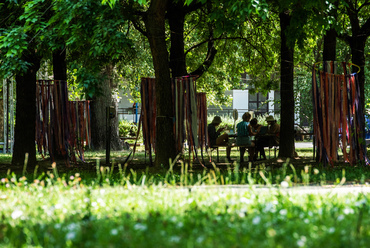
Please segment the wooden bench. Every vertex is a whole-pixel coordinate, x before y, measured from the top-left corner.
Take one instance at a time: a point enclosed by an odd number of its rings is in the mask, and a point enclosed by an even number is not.
[[[211,147],[210,148],[210,158],[212,161],[212,151],[215,150],[217,151],[217,160],[215,161],[219,162],[219,148],[221,147],[225,147],[225,148],[229,147],[234,148],[232,147],[242,148],[246,148],[246,149],[254,147],[255,146],[247,145],[239,145],[234,144],[230,145],[215,145]]]
[[[225,147],[226,148],[229,146],[227,145],[215,145],[210,148],[210,158],[212,162],[212,151],[215,150],[217,151],[217,163],[219,163],[219,148]],[[276,153],[279,148],[279,146],[277,145],[273,146],[269,146],[268,148],[269,152],[269,158],[271,158],[271,149],[275,150],[274,151],[274,156],[276,159]],[[246,145],[239,145],[233,144],[229,147],[234,148],[232,147],[243,148],[247,148],[245,149],[251,148],[256,146]],[[241,158],[240,159],[241,161]]]

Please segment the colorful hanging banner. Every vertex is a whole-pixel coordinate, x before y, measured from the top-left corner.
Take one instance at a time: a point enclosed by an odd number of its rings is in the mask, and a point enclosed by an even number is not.
[[[314,133],[316,138],[317,156],[317,161],[333,166],[338,160],[338,148],[342,150],[344,161],[353,165],[362,162],[369,163],[366,153],[366,143],[363,125],[364,121],[364,112],[361,106],[359,84],[356,73],[347,73],[353,64],[342,62],[343,74],[336,74],[337,66],[335,62],[330,61],[323,64],[324,69],[322,71],[317,69],[318,64],[314,64],[312,76],[313,110],[314,117],[313,121]]]
[[[91,137],[90,122],[90,101],[68,101],[67,81],[57,80],[38,80],[37,83],[36,103],[37,107],[36,115],[36,142],[38,151],[44,159],[48,153],[52,161],[55,161],[57,155],[64,158],[67,166],[70,166],[70,161],[76,163],[76,154],[84,162],[84,146],[90,146]]]
[[[176,148],[178,153],[182,153],[185,140],[189,146],[189,156],[192,152],[196,154],[194,157],[198,159],[197,149],[201,147],[201,154],[203,159],[203,147],[207,147],[207,116],[206,93],[196,93],[196,76],[186,76],[172,79],[172,93],[174,117],[174,131]],[[141,117],[143,134],[145,149],[149,154],[150,164],[152,164],[152,151],[155,152],[155,137],[156,113],[155,90],[155,79],[151,78],[142,78],[141,87],[141,96],[142,108]]]

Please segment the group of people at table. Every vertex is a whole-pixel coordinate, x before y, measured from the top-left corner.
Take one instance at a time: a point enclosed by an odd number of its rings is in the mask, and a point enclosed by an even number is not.
[[[266,117],[267,127],[265,127],[259,124],[256,118],[251,119],[251,114],[247,112],[242,115],[242,121],[237,124],[236,129],[236,145],[240,146],[240,162],[244,162],[244,156],[246,148],[248,146],[249,160],[252,162],[257,160],[259,152],[263,160],[267,160],[264,149],[266,147],[279,146],[279,141],[280,125],[276,121],[272,115]],[[229,139],[229,133],[223,132],[227,128],[217,128],[222,122],[221,117],[216,115],[208,126],[208,132],[210,147],[214,147],[216,145],[226,146],[227,161],[231,162],[233,161],[230,156],[232,146]],[[254,135],[255,139],[251,140]]]

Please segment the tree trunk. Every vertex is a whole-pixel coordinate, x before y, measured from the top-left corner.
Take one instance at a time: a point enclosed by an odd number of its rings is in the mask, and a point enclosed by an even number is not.
[[[92,99],[91,106],[91,142],[93,150],[99,150],[106,149],[107,134],[106,111],[106,107],[110,106],[114,106],[116,113],[117,111],[117,102],[112,99],[112,67],[108,66],[102,72],[105,79],[99,86],[98,94]],[[119,137],[118,126],[118,117],[117,115],[112,119],[110,120],[111,128],[112,132],[110,137],[111,141],[110,144],[112,150],[122,150],[122,144]]]
[[[358,80],[360,88],[360,102],[362,109],[365,114],[365,91],[364,87],[365,81],[365,48],[367,37],[368,36],[361,35],[357,35],[353,34],[352,38],[350,41],[350,45],[352,57],[352,63],[359,66],[360,68],[360,72],[357,67],[353,66],[352,71],[352,73],[357,72],[358,74]],[[359,116],[361,122],[362,130],[361,130],[364,135],[365,133],[365,116],[363,115],[364,116]]]
[[[336,32],[334,28],[330,28],[332,29],[327,30],[325,35],[324,36],[323,58],[323,61],[335,61],[336,59]]]
[[[64,49],[59,49],[53,52],[53,72],[54,80],[58,80],[67,81],[67,75],[66,54],[66,50]],[[51,149],[54,149],[51,151],[56,160],[61,160],[65,158],[62,154],[60,150],[58,149],[59,145],[55,144],[56,139],[53,139],[54,144]]]
[[[178,77],[187,75],[185,56],[184,35],[184,29],[185,15],[182,2],[177,4],[175,3],[171,3],[167,13],[169,23],[170,31],[171,31],[170,36],[171,41],[170,54],[170,66],[172,77]]]
[[[281,119],[280,142],[279,157],[294,157],[294,90],[294,57],[293,59],[294,52],[294,48],[290,48],[287,44],[287,37],[285,32],[287,28],[290,24],[291,17],[286,13],[279,13],[280,20],[281,34],[281,81],[280,85],[281,97]]]
[[[66,50],[64,49],[59,49],[53,52],[53,68],[54,80],[60,80],[67,81],[67,74],[66,55]]]
[[[352,63],[359,66],[360,67],[360,71],[359,73],[357,67],[353,67],[351,72],[358,72],[358,81],[359,79],[360,91],[361,105],[364,110],[365,108],[365,97],[364,93],[365,75],[365,48],[367,37],[368,36],[360,35],[353,35],[351,39],[350,40],[350,45],[352,57]]]
[[[32,167],[36,165],[36,156],[35,135],[36,113],[36,74],[40,66],[40,58],[35,55],[37,54],[31,54],[24,59],[31,64],[25,73],[16,75],[16,97],[17,101],[16,106],[16,116],[15,127],[14,144],[12,160],[12,165],[23,165],[25,160],[25,154],[28,153],[28,165]]]
[[[360,89],[360,103],[362,107],[363,111],[365,111],[365,96],[364,92],[365,76],[365,49],[366,41],[370,34],[370,18],[364,19],[359,17],[360,8],[356,8],[359,6],[357,1],[353,3],[351,1],[352,6],[347,6],[347,14],[349,18],[351,24],[351,28],[352,36],[346,36],[346,41],[350,44],[352,59],[352,63],[359,66],[361,68],[353,67],[352,69],[352,73],[357,72]],[[365,119],[364,115],[361,119],[362,128],[362,132],[365,133]],[[363,23],[362,26],[359,24]]]
[[[168,60],[168,54],[165,37],[165,17],[167,2],[169,0],[152,0],[146,16],[144,19],[147,31],[147,35],[150,45],[155,73],[155,81],[156,111],[157,115],[156,120],[156,148],[155,166],[158,167],[162,165],[169,166],[169,159],[174,159],[176,155],[175,140],[173,130],[173,105],[171,85],[170,70]]]
[[[337,39],[337,35],[336,31],[334,27],[332,27],[328,30],[327,30],[324,36],[323,58],[323,61],[336,61],[336,49]],[[337,0],[332,4],[336,7],[332,9],[331,9],[329,13],[332,16],[337,20],[337,15],[338,17],[337,11],[339,3],[339,1]]]

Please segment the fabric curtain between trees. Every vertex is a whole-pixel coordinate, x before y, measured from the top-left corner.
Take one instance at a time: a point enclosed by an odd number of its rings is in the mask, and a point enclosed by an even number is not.
[[[71,161],[76,163],[76,154],[84,162],[84,150],[85,146],[90,146],[91,142],[90,113],[90,101],[68,101],[67,81],[58,80],[37,80],[36,103],[36,140],[38,152],[44,157],[49,154],[52,161],[55,161],[56,155],[61,155],[68,167]]]
[[[186,140],[189,146],[189,158],[192,152],[194,152],[195,158],[199,159],[197,150],[201,147],[201,156],[203,159],[203,147],[208,147],[207,128],[207,118],[206,93],[196,93],[195,77],[180,77],[172,80],[172,98],[174,103],[173,112],[173,131],[175,135],[175,145],[177,154],[182,153],[185,140]],[[155,79],[151,78],[142,78],[141,91],[142,110],[141,114],[141,118],[143,129],[143,136],[145,149],[149,154],[150,162],[152,166],[152,151],[156,152],[157,133],[155,128],[157,124],[156,122],[157,118],[156,105],[157,103],[155,95]]]
[[[351,63],[342,63],[344,74],[335,74],[336,63],[332,62],[324,62],[324,70],[317,71],[317,66],[314,64],[312,85],[314,113],[314,132],[316,139],[318,161],[333,166],[338,162],[338,150],[341,145],[344,161],[353,165],[360,161],[369,164],[368,158],[366,156],[366,146],[364,130],[362,119],[364,114],[360,97],[360,86],[357,73],[350,74],[350,70]],[[349,151],[346,150],[349,145]]]

